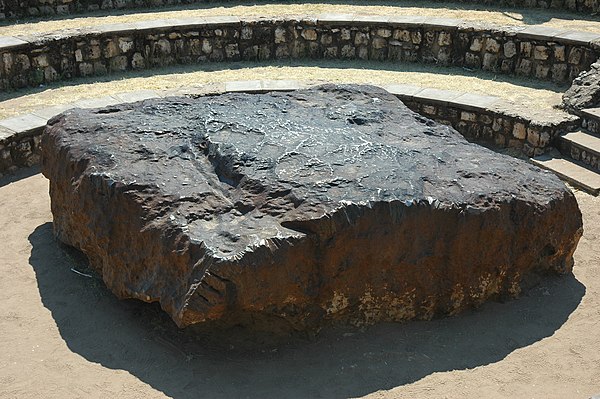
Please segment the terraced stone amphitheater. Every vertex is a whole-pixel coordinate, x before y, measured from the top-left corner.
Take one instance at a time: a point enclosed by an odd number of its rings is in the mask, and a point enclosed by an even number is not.
[[[374,397],[590,398],[600,393],[600,198],[600,19],[596,0],[421,2],[373,2],[366,5],[351,1],[289,3],[75,0],[0,1],[0,225],[0,398],[148,397],[196,398],[279,397],[317,398]],[[316,336],[252,333],[234,328],[216,334],[202,327],[179,330],[159,307],[134,300],[117,300],[80,253],[62,245],[54,238],[48,183],[40,172],[42,134],[50,119],[73,108],[103,108],[105,113],[153,106],[179,95],[193,101],[224,93],[283,93],[326,83],[370,84],[384,89],[418,114],[455,129],[469,141],[530,163],[527,169],[542,174],[538,167],[554,172],[572,188],[583,217],[584,231],[574,256],[573,272],[526,282],[533,287],[515,300],[491,302],[453,316],[402,323],[381,323],[362,329],[343,325],[324,329]],[[535,180],[519,188],[523,191],[534,190]],[[579,215],[565,216],[565,227]],[[424,311],[419,318],[431,319]]]

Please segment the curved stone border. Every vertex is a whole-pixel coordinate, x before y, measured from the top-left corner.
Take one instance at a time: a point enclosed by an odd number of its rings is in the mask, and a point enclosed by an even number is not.
[[[561,118],[544,118],[539,120],[496,97],[460,92],[426,88],[409,85],[390,85],[382,87],[399,98],[411,109],[439,122],[451,125],[470,140],[489,144],[496,147],[519,149],[527,156],[538,155],[544,152],[560,134],[571,130],[580,123],[578,117],[566,114]],[[246,92],[250,93],[295,90],[309,85],[297,81],[259,80],[255,81],[236,81],[163,91],[146,90],[117,94],[96,99],[84,100],[69,104],[46,108],[21,116],[0,120],[0,174],[14,171],[20,167],[32,166],[40,162],[40,138],[47,121],[54,116],[70,108],[93,108],[104,107],[120,103],[140,101],[151,98],[184,95],[203,95],[230,92]]]
[[[76,14],[80,13],[93,12],[100,10],[125,9],[139,9],[198,3],[205,3],[206,0],[80,0],[57,0],[53,1],[37,0],[22,1],[18,0],[0,0],[0,19]],[[457,0],[463,3],[486,4],[497,6],[508,6],[520,8],[535,8],[565,10],[586,13],[597,13],[600,9],[600,2],[596,0]]]
[[[112,72],[145,69],[169,65],[227,61],[261,61],[277,59],[351,59],[386,61],[419,62],[486,70],[564,83],[571,81],[600,57],[600,35],[586,32],[562,31],[538,26],[503,28],[466,23],[460,20],[419,17],[395,17],[324,14],[319,16],[281,19],[240,19],[236,17],[221,17],[147,21],[136,23],[100,26],[95,28],[57,32],[41,36],[0,37],[0,89],[6,90],[43,84],[77,77],[108,74]]]

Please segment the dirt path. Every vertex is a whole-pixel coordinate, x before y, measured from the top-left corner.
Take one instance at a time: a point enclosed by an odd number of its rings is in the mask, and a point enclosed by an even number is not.
[[[321,60],[317,63],[313,61],[304,61],[261,64],[243,62],[180,66],[140,72],[129,72],[125,74],[74,80],[67,83],[59,82],[53,86],[0,94],[0,119],[29,112],[40,108],[123,92],[146,89],[159,90],[235,80],[249,80],[270,79],[279,80],[292,78],[313,83],[356,83],[382,85],[393,83],[402,84],[413,84],[425,87],[469,92],[496,96],[527,108],[534,108],[544,112],[557,113],[551,108],[561,103],[562,92],[567,88],[551,83],[510,76],[504,76],[482,71],[471,71],[456,67],[441,67],[403,63],[342,61]]]
[[[47,182],[39,173],[12,183],[0,179],[0,385],[1,398],[234,398],[336,398],[369,396],[375,398],[586,398],[600,391],[600,199],[577,192],[586,230],[577,250],[574,276],[548,279],[522,299],[502,304],[491,303],[476,311],[435,321],[380,325],[361,332],[332,330],[312,340],[295,339],[288,345],[266,344],[240,347],[234,336],[221,340],[200,335],[194,340],[189,333],[178,331],[155,307],[131,301],[116,301],[96,279],[73,272],[71,267],[86,273],[84,264],[68,255],[53,239]]]

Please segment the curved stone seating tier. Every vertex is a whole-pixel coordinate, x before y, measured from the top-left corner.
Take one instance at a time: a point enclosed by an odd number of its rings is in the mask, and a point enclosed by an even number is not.
[[[85,0],[58,0],[50,2],[43,0],[30,0],[26,2],[15,0],[0,0],[0,19],[9,18],[32,17],[51,15],[63,15],[99,11],[97,10],[129,9],[180,5],[185,4],[204,3],[207,0]],[[600,9],[600,2],[596,0],[459,0],[459,2],[477,4],[488,4],[496,6],[503,6],[536,8],[564,10],[586,13],[597,13]]]
[[[572,129],[579,124],[579,117],[561,112],[536,114],[507,103],[498,97],[478,95],[469,93],[441,90],[409,85],[390,85],[383,88],[399,97],[411,109],[439,122],[451,125],[469,139],[489,144],[498,148],[513,148],[529,156],[543,154],[559,135]],[[139,101],[150,98],[183,95],[202,95],[227,92],[250,92],[287,91],[305,87],[310,84],[292,80],[280,81],[236,81],[163,91],[146,90],[119,94],[41,109],[21,116],[0,120],[0,174],[13,171],[19,167],[32,166],[40,162],[40,137],[48,119],[68,109],[77,107],[84,108],[104,107],[120,103]]]
[[[148,21],[58,32],[39,36],[0,37],[0,89],[6,90],[33,86],[72,78],[159,67],[170,65],[226,61],[261,61],[285,59],[334,59],[414,62],[458,66],[563,83],[571,82],[580,72],[588,69],[600,56],[600,34],[559,30],[537,26],[504,28],[466,23],[460,20],[419,17],[396,17],[325,14],[315,17],[268,19],[242,19],[235,17],[220,17]]]

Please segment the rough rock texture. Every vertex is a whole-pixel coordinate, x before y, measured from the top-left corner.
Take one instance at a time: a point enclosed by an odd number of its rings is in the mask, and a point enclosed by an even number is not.
[[[55,233],[60,240],[83,251],[117,297],[159,302],[180,327],[216,319],[227,324],[282,320],[295,329],[314,328],[330,322],[367,323],[451,314],[491,298],[517,295],[527,278],[548,272],[568,273],[572,266],[572,254],[582,233],[582,219],[574,195],[553,175],[526,163],[471,144],[451,128],[433,122],[408,110],[398,99],[382,90],[366,86],[325,86],[297,92],[272,94],[228,94],[195,99],[173,98],[93,110],[72,110],[52,120],[43,137],[43,173],[49,178]]]
[[[600,104],[600,63],[595,63],[591,65],[590,70],[581,73],[573,82],[571,87],[563,94],[562,103],[563,108],[569,111],[577,113],[581,109],[598,107]]]

